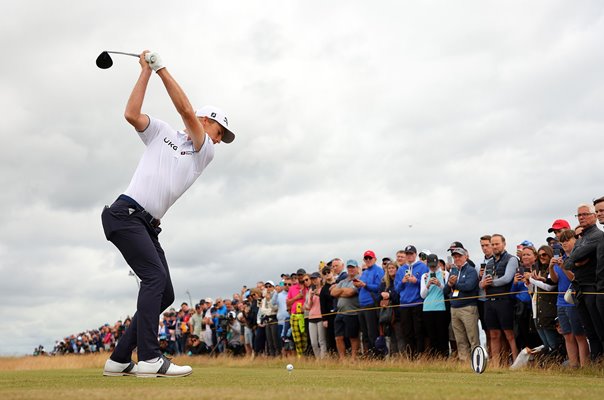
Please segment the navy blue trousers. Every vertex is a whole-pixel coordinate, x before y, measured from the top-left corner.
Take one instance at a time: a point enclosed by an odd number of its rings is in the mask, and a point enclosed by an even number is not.
[[[140,287],[138,295],[136,312],[132,318],[131,324],[119,340],[110,358],[116,362],[125,363],[130,362],[133,350],[137,348],[138,360],[142,361],[161,356],[158,339],[159,314],[174,302],[174,292],[167,263],[164,252],[158,240],[158,235],[162,229],[152,227],[134,207],[124,200],[116,200],[109,208],[105,208],[101,218],[106,238],[114,244],[119,250],[128,264],[140,279]]]

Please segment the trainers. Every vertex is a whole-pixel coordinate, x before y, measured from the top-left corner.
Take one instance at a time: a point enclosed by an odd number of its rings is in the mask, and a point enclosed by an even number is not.
[[[136,376],[141,378],[158,377],[182,377],[190,375],[193,369],[189,366],[179,366],[172,363],[169,359],[162,355],[157,362],[151,362],[139,361]]]
[[[134,362],[130,361],[129,363],[119,363],[114,361],[110,359],[107,359],[104,369],[103,374],[105,376],[135,376],[137,372],[137,366]]]

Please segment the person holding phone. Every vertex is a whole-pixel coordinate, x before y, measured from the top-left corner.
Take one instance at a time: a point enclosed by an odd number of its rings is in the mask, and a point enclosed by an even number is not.
[[[518,259],[507,252],[505,237],[500,234],[492,234],[491,241],[494,257],[487,263],[483,277],[480,283],[480,287],[484,288],[487,296],[487,301],[485,305],[485,319],[492,345],[491,357],[495,366],[500,366],[502,358],[502,346],[501,342],[502,334],[510,347],[514,361],[518,355],[518,348],[516,344],[513,328],[514,324],[514,299],[510,293],[512,282],[518,266]]]
[[[404,351],[408,357],[414,357],[424,352],[423,304],[423,299],[420,295],[420,279],[422,275],[428,271],[428,267],[422,262],[417,259],[417,252],[416,247],[412,245],[407,245],[404,250],[406,259],[406,263],[398,269],[395,279],[395,291],[399,293],[400,309],[400,323],[405,347]]]
[[[562,353],[563,339],[556,329],[557,308],[556,304],[558,298],[550,293],[557,290],[557,284],[554,284],[549,275],[549,267],[550,261],[553,257],[553,249],[549,246],[543,245],[536,252],[534,247],[527,247],[537,254],[537,261],[534,268],[531,272],[529,282],[533,287],[533,294],[535,305],[535,312],[534,319],[538,334],[542,342],[550,352],[558,355]]]
[[[440,269],[438,265],[438,256],[435,254],[429,254],[426,259],[429,271],[423,274],[420,279],[420,296],[424,299],[423,306],[423,316],[424,324],[430,343],[429,354],[441,357],[449,357],[448,336],[448,331],[449,319],[445,304],[444,289],[448,280],[448,273]]]
[[[574,275],[571,271],[567,271],[562,268],[565,258],[564,254],[570,254],[576,242],[575,234],[574,230],[568,229],[562,231],[558,236],[559,242],[564,251],[563,253],[554,248],[554,257],[550,260],[549,271],[552,282],[557,283],[557,313],[560,332],[564,339],[570,368],[584,367],[588,365],[590,356],[589,345],[582,322],[575,305],[574,301],[570,303],[566,301],[565,292],[571,287],[571,283],[574,279]]]
[[[525,247],[521,253],[520,263],[514,276],[511,291],[516,293],[514,306],[515,310],[514,318],[516,337],[516,342],[519,349],[527,347],[532,348],[539,346],[542,343],[537,331],[533,317],[532,298],[531,294],[533,290],[531,286],[531,293],[529,293],[529,283],[530,271],[536,268],[537,255],[533,247]]]
[[[311,284],[306,296],[304,308],[308,310],[309,332],[309,336],[314,355],[316,359],[324,359],[327,354],[326,329],[323,325],[321,310],[320,296],[322,285],[321,275],[319,272],[315,272],[310,275]]]
[[[398,304],[399,306],[399,298],[398,294],[395,290],[395,280],[397,271],[399,267],[396,262],[390,261],[386,266],[385,273],[379,288],[381,298],[380,305],[382,307],[391,307],[393,314],[393,319],[387,324],[383,323],[382,326],[384,334],[388,339],[388,350],[391,355],[400,353],[403,349],[402,332],[400,328],[400,314]]]
[[[462,248],[453,248],[451,252],[453,259],[454,265],[459,272],[456,275],[450,274],[443,290],[444,297],[450,299],[451,309],[451,321],[458,351],[458,357],[461,361],[465,361],[469,359],[471,349],[480,344],[478,329],[478,315],[477,302],[476,298],[478,293],[478,276],[475,269],[468,262],[468,254],[466,250]]]

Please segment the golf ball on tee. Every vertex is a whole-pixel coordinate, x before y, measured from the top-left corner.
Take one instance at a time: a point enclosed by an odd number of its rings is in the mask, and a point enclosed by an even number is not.
[[[288,364],[286,367],[287,371],[291,371],[290,372],[294,369],[294,367],[292,364]]]

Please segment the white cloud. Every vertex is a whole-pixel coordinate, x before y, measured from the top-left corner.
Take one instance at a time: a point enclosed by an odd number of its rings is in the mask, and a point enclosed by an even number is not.
[[[481,1],[437,2],[296,1],[186,2],[103,2],[83,3],[34,1],[7,5],[0,19],[0,41],[6,58],[0,66],[0,106],[5,112],[1,121],[0,228],[0,318],[14,322],[0,333],[0,354],[25,353],[40,343],[50,346],[55,339],[125,317],[134,312],[136,287],[120,254],[103,237],[99,212],[126,188],[144,146],[121,116],[139,68],[134,58],[115,55],[112,69],[99,71],[93,62],[101,50],[139,51],[145,48],[158,50],[194,105],[209,103],[225,108],[238,139],[231,145],[219,145],[215,160],[163,220],[161,239],[171,268],[177,302],[188,300],[187,289],[194,298],[226,296],[258,280],[277,279],[280,273],[314,268],[320,259],[357,257],[369,247],[381,257],[411,243],[441,254],[451,241],[460,240],[478,257],[478,236],[501,231],[511,244],[526,239],[543,243],[550,223],[557,218],[573,219],[575,205],[601,195],[597,171],[604,166],[597,142],[602,129],[604,17],[600,2],[569,3],[560,1],[490,3]],[[159,80],[152,77],[143,110],[180,128],[182,124]]]

